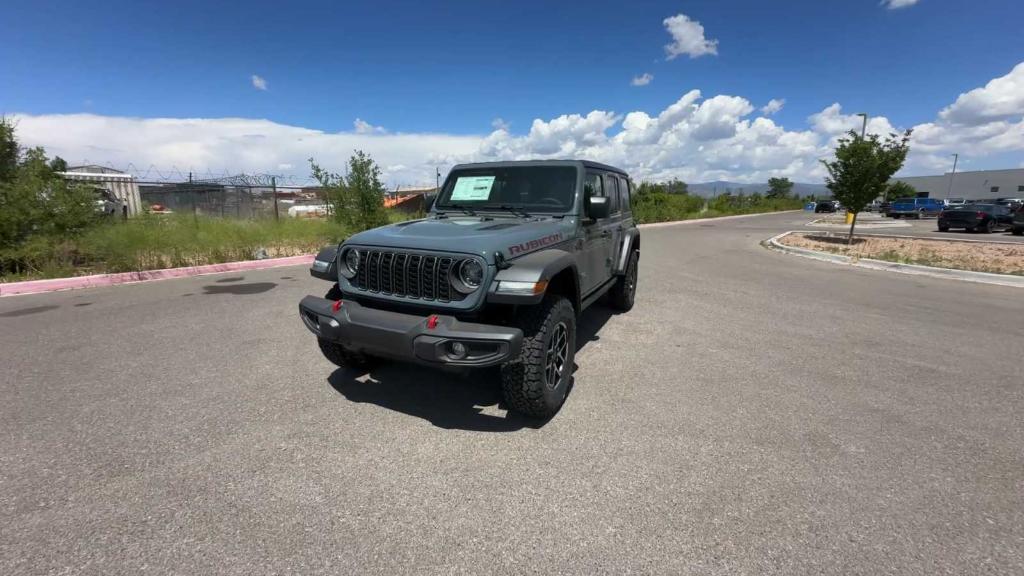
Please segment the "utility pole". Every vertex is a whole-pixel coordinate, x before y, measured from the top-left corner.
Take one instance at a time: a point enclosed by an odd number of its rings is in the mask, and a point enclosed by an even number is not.
[[[866,132],[866,125],[868,118],[868,114],[864,113],[859,113],[855,115],[863,118],[861,136],[862,139],[864,139]]]
[[[948,200],[951,196],[951,193],[953,185],[953,180],[955,175],[958,159],[958,153],[954,153],[954,162],[953,167],[950,178],[946,197]]]
[[[276,176],[273,176],[271,181],[272,187],[272,191],[274,203],[274,209],[275,221],[279,221],[279,213],[277,192],[276,185]]]
[[[435,193],[439,193],[439,187],[440,173],[439,168],[435,167],[436,175],[436,182]]]
[[[192,210],[193,214],[194,224],[197,224],[196,192],[193,188],[193,174],[190,170],[189,175],[189,195],[192,202]]]

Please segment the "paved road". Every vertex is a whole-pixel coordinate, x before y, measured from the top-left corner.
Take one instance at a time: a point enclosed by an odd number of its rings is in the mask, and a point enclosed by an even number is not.
[[[637,307],[626,316],[595,308],[584,316],[575,387],[564,410],[542,427],[505,414],[492,382],[482,378],[454,378],[389,364],[367,375],[331,370],[296,317],[297,299],[325,287],[296,268],[0,299],[0,574],[22,574],[506,573],[821,574],[1024,574],[1024,381],[1022,371],[1024,293],[1018,289],[853,269],[766,251],[757,242],[803,221],[804,214],[785,214],[646,230]]]

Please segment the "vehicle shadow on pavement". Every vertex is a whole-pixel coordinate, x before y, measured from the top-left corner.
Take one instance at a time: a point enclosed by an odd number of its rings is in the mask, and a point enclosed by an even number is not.
[[[328,378],[329,385],[349,401],[374,404],[398,412],[426,420],[440,428],[484,432],[511,432],[527,428],[542,428],[550,419],[529,418],[506,410],[501,398],[499,369],[495,368],[476,370],[464,374],[436,371],[413,365],[381,361],[367,369],[342,368],[335,371]],[[596,305],[586,311],[579,320],[577,335],[577,352],[588,343],[599,339],[598,332],[615,313],[602,305]]]

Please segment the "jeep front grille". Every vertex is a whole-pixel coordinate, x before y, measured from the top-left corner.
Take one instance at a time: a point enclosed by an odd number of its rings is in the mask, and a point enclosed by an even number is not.
[[[454,264],[460,260],[455,258],[391,251],[369,250],[360,249],[360,263],[358,272],[351,282],[354,287],[364,291],[389,295],[444,302],[463,300],[465,296],[452,287],[449,275]]]

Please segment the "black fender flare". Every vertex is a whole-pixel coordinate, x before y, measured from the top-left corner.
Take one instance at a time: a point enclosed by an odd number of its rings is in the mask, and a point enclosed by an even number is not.
[[[579,310],[580,298],[579,278],[576,260],[573,254],[561,249],[549,249],[535,252],[507,262],[508,267],[499,270],[487,295],[487,302],[526,305],[539,303],[543,298],[544,292],[532,295],[504,294],[499,291],[501,281],[530,283],[550,282],[556,275],[570,269],[573,279],[573,293],[570,299],[575,309]]]
[[[640,230],[634,227],[624,231],[622,240],[623,246],[619,253],[619,257],[614,270],[614,274],[619,275],[625,274],[629,256],[634,250],[639,250],[640,236]]]
[[[337,259],[341,244],[324,247],[318,252],[310,269],[311,276],[321,279],[333,282],[338,282]],[[323,268],[321,262],[328,262],[327,268]]]

